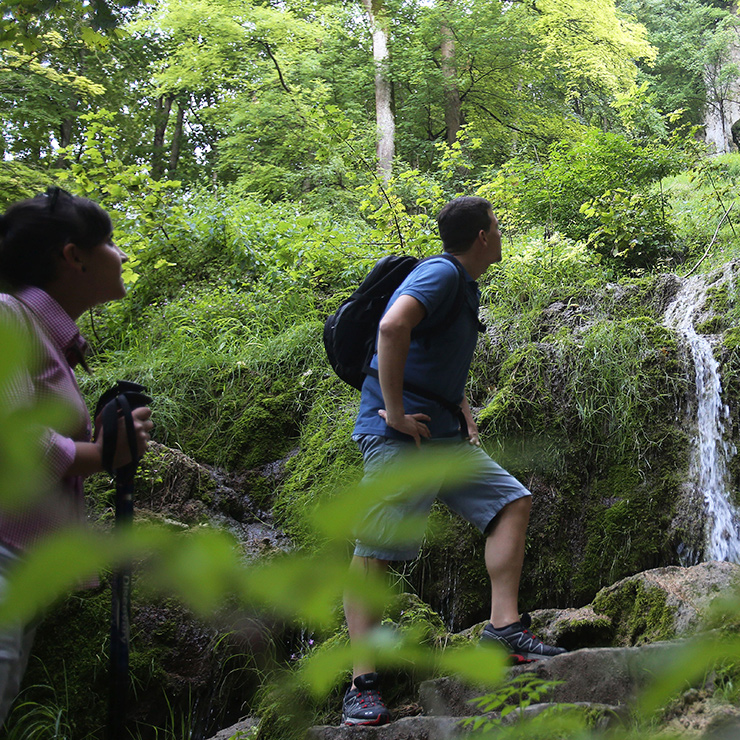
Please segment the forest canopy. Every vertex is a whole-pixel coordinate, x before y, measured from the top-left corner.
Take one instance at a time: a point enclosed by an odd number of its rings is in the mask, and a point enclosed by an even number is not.
[[[613,0],[548,0],[513,2],[494,0],[394,0],[366,2],[210,0],[114,3],[62,1],[48,3],[6,3],[0,31],[0,107],[3,117],[3,158],[43,169],[65,167],[82,156],[91,116],[110,110],[116,134],[111,154],[124,164],[144,167],[153,179],[172,178],[186,185],[219,183],[272,201],[350,187],[359,170],[375,169],[376,92],[386,86],[388,114],[383,125],[393,127],[391,147],[384,155],[425,172],[439,168],[443,142],[452,146],[465,132],[468,167],[499,166],[513,156],[543,156],[554,142],[577,139],[589,125],[631,137],[664,137],[671,125],[664,117],[677,110],[684,121],[698,122],[709,91],[702,89],[702,68],[726,52],[735,19],[728,3]]]
[[[421,221],[457,192],[476,192],[495,199],[506,225],[523,231],[535,224],[580,239],[595,229],[597,208],[584,215],[580,206],[620,188],[647,188],[697,155],[695,130],[707,106],[730,93],[709,85],[704,70],[722,63],[726,80],[735,68],[728,61],[737,21],[729,2],[658,0],[364,0],[358,3],[318,0],[159,0],[6,2],[0,24],[0,112],[3,118],[0,196],[4,204],[33,193],[52,181],[100,199],[120,214],[119,229],[134,228],[132,252],[148,251],[154,262],[171,261],[168,221],[182,225],[182,204],[200,188],[261,204],[293,203],[304,213],[321,211],[370,229],[369,241],[387,247],[412,247]],[[662,206],[658,251],[636,262],[652,262],[673,235]]]

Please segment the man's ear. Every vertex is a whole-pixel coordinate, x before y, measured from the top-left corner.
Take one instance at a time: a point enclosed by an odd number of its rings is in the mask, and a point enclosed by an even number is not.
[[[86,270],[82,257],[81,251],[73,242],[68,242],[62,249],[61,258],[67,267],[77,272],[85,272]]]

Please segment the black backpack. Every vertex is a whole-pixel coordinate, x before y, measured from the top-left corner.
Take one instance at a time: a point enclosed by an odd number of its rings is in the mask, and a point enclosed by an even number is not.
[[[466,282],[462,267],[451,255],[441,254],[421,260],[409,255],[390,255],[380,259],[360,285],[324,323],[323,339],[330,364],[340,378],[355,388],[360,390],[366,374],[377,374],[368,366],[374,352],[378,325],[388,302],[393,293],[420,262],[441,257],[448,259],[458,269],[459,279],[457,294],[450,310],[444,320],[415,335],[443,332],[455,319],[465,302]],[[421,394],[439,401],[443,400],[427,392]],[[412,388],[405,384],[408,390],[419,393],[422,389]],[[459,408],[456,404],[445,401],[444,405]],[[479,331],[482,326],[479,321]]]

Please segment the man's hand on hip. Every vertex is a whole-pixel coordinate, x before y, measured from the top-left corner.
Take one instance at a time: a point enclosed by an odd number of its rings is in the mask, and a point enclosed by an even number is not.
[[[421,413],[407,414],[392,423],[389,420],[385,409],[379,409],[378,414],[385,420],[387,425],[399,432],[407,435],[413,438],[417,447],[420,447],[421,436],[428,439],[432,437],[428,427],[424,422],[428,422],[432,419],[428,415]]]

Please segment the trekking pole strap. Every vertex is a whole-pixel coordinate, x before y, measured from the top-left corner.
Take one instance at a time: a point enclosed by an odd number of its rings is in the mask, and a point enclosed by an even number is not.
[[[114,386],[101,396],[96,408],[95,417],[100,419],[103,432],[103,440],[102,461],[104,469],[113,476],[119,469],[114,468],[114,458],[118,443],[118,429],[119,411],[124,421],[131,460],[127,466],[123,466],[120,471],[129,466],[134,473],[139,460],[132,410],[150,404],[152,399],[145,394],[146,388],[138,384],[125,381],[119,381]]]

